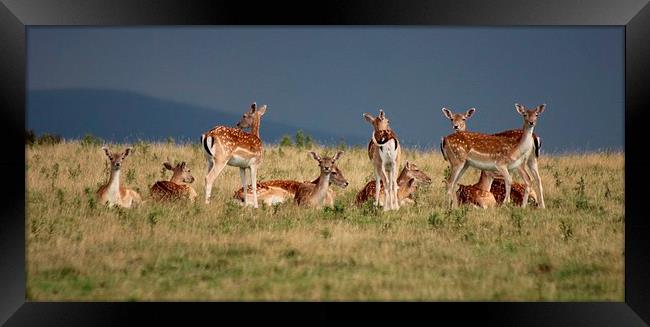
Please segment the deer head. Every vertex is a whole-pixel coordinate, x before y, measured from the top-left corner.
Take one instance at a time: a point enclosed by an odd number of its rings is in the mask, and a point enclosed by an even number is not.
[[[403,171],[398,179],[407,178],[407,179],[414,178],[418,182],[426,184],[431,184],[431,178],[419,169],[416,164],[406,161]]]
[[[174,167],[168,162],[163,163],[164,168],[173,172],[173,174],[169,181],[178,184],[191,183],[194,181],[194,177],[189,173],[191,173],[190,169],[186,167],[186,162],[183,161]]]
[[[337,168],[335,163],[342,155],[344,151],[340,151],[333,157],[321,157],[314,152],[309,152],[312,158],[318,161],[321,172],[321,175],[331,175],[333,171]]]
[[[344,176],[341,170],[335,165],[333,170],[332,171],[330,179],[330,183],[332,183],[340,187],[345,188],[349,185],[349,183]]]
[[[390,130],[389,123],[390,122],[385,115],[383,110],[379,108],[379,116],[375,117],[374,118],[371,114],[365,113],[363,115],[366,121],[373,125],[374,130],[377,131],[386,130]]]
[[[105,146],[101,148],[104,151],[110,162],[112,171],[116,171],[120,170],[122,161],[131,153],[132,149],[132,147],[130,147],[126,148],[123,152],[111,152],[108,147]]]
[[[256,124],[258,125],[267,108],[267,105],[263,105],[260,109],[257,109],[257,106],[255,102],[253,102],[249,111],[243,114],[242,118],[236,125],[237,127],[242,129],[251,128]]]
[[[534,109],[528,110],[523,105],[515,104],[516,109],[519,114],[523,116],[524,122],[524,128],[531,128],[535,127],[537,120],[539,116],[544,110],[546,105],[544,104],[538,106]]]
[[[455,131],[466,131],[466,120],[470,118],[473,114],[475,112],[475,108],[470,108],[464,113],[454,113],[450,111],[450,110],[446,108],[442,108],[443,114],[450,120]]]

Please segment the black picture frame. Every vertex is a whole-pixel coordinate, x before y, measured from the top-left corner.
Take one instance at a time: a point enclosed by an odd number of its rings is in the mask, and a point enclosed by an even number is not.
[[[648,121],[650,74],[650,7],[647,0],[601,1],[462,0],[458,1],[416,1],[340,0],[292,3],[225,1],[116,1],[62,0],[58,1],[2,0],[0,7],[0,96],[5,124],[0,166],[2,170],[0,233],[0,322],[8,326],[37,325],[59,326],[133,324],[143,318],[148,325],[163,322],[180,322],[186,324],[199,318],[218,323],[228,320],[243,322],[297,322],[301,324],[349,322],[395,322],[403,325],[422,320],[427,323],[451,322],[455,325],[470,322],[501,326],[647,326],[650,321],[650,238],[645,237],[650,229],[644,214],[644,199],[650,176],[642,170],[650,164],[643,154],[648,138],[641,132]],[[399,25],[606,25],[625,26],[625,302],[556,303],[552,302],[532,303],[399,303],[388,309],[386,302],[366,305],[344,303],[292,304],[292,308],[272,303],[241,304],[213,303],[109,303],[105,302],[71,303],[26,302],[25,283],[25,154],[24,150],[26,82],[26,27],[38,25],[181,25],[195,25],[294,25],[374,25],[378,24]]]

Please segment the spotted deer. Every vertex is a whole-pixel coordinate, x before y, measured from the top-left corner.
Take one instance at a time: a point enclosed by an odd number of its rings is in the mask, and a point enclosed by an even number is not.
[[[258,198],[267,205],[272,205],[285,202],[290,199],[293,199],[299,187],[303,182],[292,180],[270,180],[258,182],[257,186],[258,190]],[[333,184],[345,189],[349,184],[340,169],[334,165],[330,179],[330,185]],[[244,196],[252,198],[252,189],[249,187],[245,196],[242,188],[238,189],[232,197],[241,204],[245,203]],[[324,206],[334,206],[335,191],[330,188],[327,192],[324,202]],[[320,180],[320,176],[309,183],[317,185]]]
[[[267,106],[265,105],[258,109],[256,103],[253,103],[249,111],[244,114],[242,118],[237,124],[237,128],[222,126],[217,126],[201,135],[201,141],[205,150],[208,163],[208,171],[205,178],[205,204],[209,203],[213,184],[215,180],[225,167],[227,165],[240,168],[240,174],[242,186],[245,189],[247,185],[246,176],[246,169],[249,170],[250,179],[253,195],[252,200],[254,208],[258,208],[257,191],[257,183],[256,178],[258,166],[261,164],[263,155],[263,147],[259,132],[261,118],[266,111]],[[241,129],[250,128],[251,132],[249,134]]]
[[[395,132],[390,128],[388,119],[382,109],[379,109],[379,116],[375,117],[367,113],[363,114],[364,118],[373,126],[373,131],[370,142],[368,146],[368,155],[373,164],[375,175],[375,199],[374,206],[380,205],[379,197],[381,188],[380,183],[388,187],[385,188],[383,206],[384,210],[395,210],[399,209],[399,202],[397,194],[398,187],[397,178],[397,172],[399,168],[401,156],[401,149],[399,141]]]
[[[546,105],[541,105],[531,111],[518,104],[515,105],[517,112],[522,116],[524,125],[522,136],[516,140],[492,135],[468,132],[457,132],[444,137],[442,143],[443,155],[450,162],[451,170],[447,184],[450,207],[457,207],[459,201],[454,193],[455,186],[467,168],[471,166],[480,170],[498,171],[503,176],[505,184],[504,204],[510,202],[511,182],[510,170],[518,169],[522,164],[526,162],[534,151],[534,142],[532,134],[539,115],[544,111]],[[526,189],[523,200],[522,207],[527,205],[531,181],[525,172],[522,176],[526,185]],[[536,166],[530,167],[536,182],[537,189],[541,190],[541,183]]]
[[[111,152],[108,147],[104,146],[102,149],[109,160],[111,168],[110,173],[110,177],[108,183],[100,187],[96,193],[96,197],[100,203],[104,204],[108,203],[109,207],[116,205],[121,207],[130,208],[134,205],[142,202],[140,195],[134,190],[123,187],[120,183],[120,178],[122,162],[132,151],[131,147],[126,148],[123,152]]]
[[[466,120],[475,112],[476,108],[471,108],[465,113],[454,113],[450,110],[446,108],[442,108],[443,114],[450,120],[455,131],[466,131]],[[505,181],[500,177],[494,177],[493,186],[489,189],[495,191],[494,197],[496,198],[498,203],[502,203],[505,195]],[[523,184],[513,182],[511,189],[511,199],[520,207],[525,188]],[[493,134],[491,135],[506,137],[517,141],[523,134],[523,129],[512,129]],[[535,161],[534,165],[537,165],[536,161],[541,147],[541,139],[533,132],[533,138],[535,142],[535,155],[528,158],[527,165],[531,160]],[[533,203],[537,205],[537,197],[531,188],[531,199]],[[530,175],[525,169],[523,164],[519,169],[519,174],[526,173],[530,180]],[[459,192],[461,187],[467,189],[472,187],[472,185],[460,185]],[[462,203],[466,203],[468,199],[460,199]],[[470,194],[464,191],[461,194]],[[442,150],[442,142],[441,144],[441,152]],[[474,185],[481,183],[480,181]]]
[[[197,195],[196,191],[189,185],[194,182],[194,178],[191,174],[190,170],[187,166],[185,161],[184,161],[174,166],[168,162],[163,163],[164,168],[173,172],[173,173],[169,181],[157,181],[150,189],[151,196],[154,200],[161,201],[183,200],[184,199],[194,202]]]
[[[406,161],[405,165],[401,171],[397,179],[398,186],[398,199],[401,205],[414,203],[412,196],[418,183],[429,184],[431,183],[431,178],[419,169],[416,164]],[[374,196],[376,189],[375,181],[369,181],[364,187],[364,188],[357,193],[355,202],[357,206],[362,205]],[[380,183],[380,195],[383,195],[385,191],[383,183]],[[414,179],[414,184],[409,187],[409,180]],[[380,196],[380,205],[383,205],[383,203]]]
[[[340,151],[333,157],[321,157],[314,152],[309,152],[311,157],[318,162],[320,169],[319,179],[317,184],[309,183],[302,183],[299,185],[294,197],[295,203],[302,206],[317,207],[317,208],[322,207],[325,203],[332,173],[336,168],[336,162],[342,155],[344,151]]]

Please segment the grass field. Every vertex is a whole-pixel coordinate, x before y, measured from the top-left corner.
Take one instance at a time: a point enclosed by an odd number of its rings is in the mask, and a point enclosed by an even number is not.
[[[403,160],[413,161],[434,180],[431,185],[418,188],[416,205],[388,213],[352,205],[356,192],[374,175],[364,148],[348,148],[338,164],[351,184],[347,189],[335,188],[338,200],[334,209],[302,209],[290,203],[256,210],[235,205],[229,200],[240,183],[238,168],[227,167],[215,183],[211,205],[202,203],[206,162],[200,145],[187,145],[138,143],[123,165],[122,184],[135,189],[147,200],[149,187],[157,180],[171,176],[162,169],[162,161],[186,161],[194,174],[199,201],[195,204],[160,205],[150,201],[134,209],[108,208],[97,204],[93,197],[98,187],[108,179],[107,160],[99,146],[72,141],[57,144],[26,147],[26,180],[27,300],[118,300],[401,300],[572,301],[576,300],[624,301],[624,154],[616,153],[552,156],[542,153],[540,168],[545,188],[546,210],[505,207],[489,210],[466,208],[447,211],[443,177],[447,164],[439,153],[404,149]],[[285,178],[309,181],[318,175],[317,163],[307,155],[307,150],[290,147],[267,146],[258,179]],[[467,185],[478,180],[478,173],[470,168],[461,181]],[[333,154],[336,149],[315,147],[316,152]],[[124,145],[112,145],[111,150],[124,149]]]

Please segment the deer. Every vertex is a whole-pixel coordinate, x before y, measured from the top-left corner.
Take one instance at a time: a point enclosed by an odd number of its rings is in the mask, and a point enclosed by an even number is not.
[[[132,147],[128,147],[122,152],[111,152],[109,148],[103,145],[102,149],[109,160],[111,169],[108,183],[100,187],[96,193],[97,198],[99,203],[104,204],[108,203],[109,207],[118,206],[126,208],[131,208],[134,204],[138,204],[142,202],[141,197],[137,191],[123,187],[120,183],[120,178],[122,162],[132,151]]]
[[[496,207],[497,202],[495,197],[491,190],[491,186],[494,179],[494,172],[482,170],[479,181],[473,185],[460,185],[456,193],[458,200],[460,204],[470,204],[484,209]]]
[[[529,110],[519,104],[515,104],[516,111],[523,117],[523,135],[516,140],[509,138],[479,133],[465,132],[456,132],[447,136],[442,139],[442,145],[443,155],[450,164],[451,170],[447,183],[447,191],[451,208],[458,207],[458,200],[453,191],[458,181],[469,166],[481,170],[497,171],[503,176],[505,185],[504,203],[510,203],[511,177],[509,171],[520,168],[529,158],[534,151],[533,131],[539,116],[545,109],[545,104],[539,105],[535,109]],[[522,203],[522,208],[527,205],[531,181],[527,173],[520,173],[525,183],[526,188]],[[537,185],[538,193],[541,188],[541,181],[535,164],[532,168],[529,164]]]
[[[412,196],[413,192],[415,191],[416,183],[431,184],[431,178],[419,169],[416,164],[406,161],[404,167],[401,171],[397,179],[398,186],[399,186],[397,194],[401,205],[410,204],[414,203]],[[375,181],[370,180],[364,187],[364,188],[357,193],[355,202],[357,206],[362,205],[372,197],[373,197],[376,191],[375,187],[376,187]],[[385,191],[383,183],[380,183],[380,194],[384,194]],[[410,179],[414,180],[413,185],[411,185]],[[384,205],[383,204],[380,196],[380,205]]]
[[[187,166],[185,160],[175,166],[168,162],[163,163],[164,168],[173,172],[173,173],[169,181],[157,181],[150,189],[151,197],[155,200],[160,201],[183,200],[189,200],[192,204],[197,196],[196,192],[189,184],[193,183],[195,179],[191,174],[191,170]]]
[[[292,180],[270,180],[266,181],[260,181],[257,186],[258,190],[258,199],[260,199],[267,205],[272,205],[285,202],[290,199],[293,199],[299,187],[303,182]],[[349,184],[342,172],[337,166],[334,166],[330,178],[330,185],[333,184],[345,189]],[[237,189],[233,197],[238,203],[245,204],[244,196],[248,197],[252,197],[252,189],[249,187],[245,196],[242,188]],[[324,206],[333,206],[334,202],[335,194],[332,189],[328,189],[324,202]],[[320,176],[311,182],[307,181],[303,183],[310,183],[317,185],[320,180]]]
[[[441,108],[444,116],[451,120],[452,126],[455,131],[466,131],[466,120],[470,118],[477,109],[471,108],[464,113],[453,113],[449,108]],[[470,198],[472,195],[478,198],[490,196],[485,195],[481,195],[477,187],[483,183],[483,178],[487,178],[482,174],[478,183],[473,185],[464,185],[460,184],[457,194],[460,197],[462,193],[463,199],[459,198],[461,203],[467,203],[471,202],[477,205],[477,201],[472,202]],[[492,179],[492,186],[485,188],[485,191],[492,192],[498,203],[502,203],[505,192],[505,184],[502,178],[495,175]],[[517,206],[521,206],[525,189],[523,184],[513,182],[511,188],[511,198]],[[500,132],[491,135],[506,137],[516,140],[522,135],[523,130],[519,129],[513,129]],[[527,161],[534,160],[539,156],[539,151],[541,147],[541,139],[533,132],[533,137],[535,141],[535,157],[531,156]],[[537,198],[535,192],[531,190],[530,196],[533,203],[537,205]],[[520,173],[526,173],[530,176],[523,166],[520,169]],[[461,193],[460,189],[464,189]]]
[[[396,133],[390,128],[388,119],[382,109],[379,109],[379,116],[375,117],[367,113],[362,114],[365,120],[373,126],[373,131],[370,142],[368,146],[368,155],[373,164],[375,175],[375,197],[374,206],[380,205],[379,197],[381,187],[380,182],[387,186],[385,187],[383,206],[384,210],[395,210],[399,209],[399,202],[397,194],[398,187],[397,180],[397,170],[398,172],[401,156],[401,147]]]
[[[250,177],[250,184],[252,188],[253,195],[252,199],[254,208],[258,208],[257,189],[257,184],[256,177],[258,168],[262,161],[263,153],[263,147],[259,132],[261,118],[265,113],[267,109],[267,104],[258,109],[255,101],[251,106],[249,111],[243,114],[242,118],[237,124],[237,128],[222,126],[217,126],[206,132],[201,135],[201,141],[203,145],[208,163],[208,167],[205,179],[205,203],[209,205],[213,182],[227,165],[240,168],[240,174],[242,186],[245,189],[247,185],[246,178],[246,170],[248,169]],[[244,131],[245,128],[250,128],[250,134]]]
[[[309,183],[302,183],[299,185],[294,197],[294,202],[300,206],[306,206],[319,208],[323,206],[325,203],[332,173],[336,167],[336,162],[342,155],[344,151],[339,151],[332,157],[322,157],[312,151],[308,154],[319,163],[320,173],[317,184]]]

